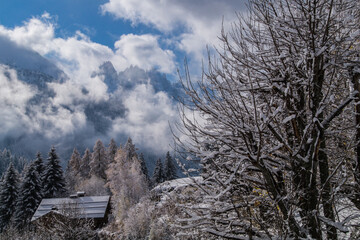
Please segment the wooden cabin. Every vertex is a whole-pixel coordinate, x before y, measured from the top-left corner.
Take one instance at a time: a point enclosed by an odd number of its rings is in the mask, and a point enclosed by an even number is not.
[[[103,226],[107,223],[110,210],[110,196],[84,196],[84,192],[79,192],[67,198],[47,198],[43,199],[38,207],[31,220],[35,224],[39,221],[44,222],[44,220],[55,216],[59,219],[68,219],[67,221],[83,219],[86,220],[91,219],[93,222],[95,228],[99,228]]]

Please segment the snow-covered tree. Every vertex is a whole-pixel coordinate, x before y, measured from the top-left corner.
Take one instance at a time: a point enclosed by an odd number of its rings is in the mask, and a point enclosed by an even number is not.
[[[16,206],[15,217],[15,224],[18,228],[22,228],[29,224],[32,217],[42,199],[41,190],[42,190],[40,177],[37,171],[38,164],[34,162],[30,164],[25,173],[19,190],[19,194]]]
[[[10,163],[6,172],[5,173],[3,181],[1,185],[0,194],[0,231],[3,231],[5,227],[12,223],[14,214],[15,213],[16,205],[18,194],[18,185],[19,181],[18,177],[18,173],[11,162]]]
[[[354,176],[349,169],[352,164],[359,166],[360,158],[354,160],[355,152],[354,146],[359,147],[360,134],[355,134],[354,116],[358,116],[354,104],[358,107],[360,101],[359,86],[360,71],[359,52],[360,35],[359,26],[359,2],[355,0],[319,0],[315,1],[269,0],[251,0],[247,16],[240,16],[230,32],[222,31],[220,38],[224,49],[218,49],[218,58],[209,58],[209,66],[199,83],[192,82],[188,70],[182,82],[188,97],[182,107],[182,129],[188,137],[185,143],[178,137],[179,149],[185,149],[200,160],[205,169],[203,190],[209,195],[204,198],[205,204],[188,207],[188,223],[217,236],[237,239],[257,237],[262,238],[281,237],[322,239],[325,234],[327,239],[337,239],[339,231],[345,231],[346,221],[334,213],[342,210],[339,200],[344,196],[344,186],[356,181],[356,170]],[[343,212],[350,219],[360,212]]]
[[[43,197],[46,198],[52,198],[57,197],[64,196],[66,192],[66,184],[62,168],[60,165],[60,161],[55,148],[53,145],[52,147],[48,155],[49,155],[47,163],[45,169],[43,181]]]
[[[77,184],[75,187],[75,191],[84,191],[87,195],[92,196],[99,196],[108,195],[109,193],[109,189],[105,186],[106,184],[105,179],[100,178],[94,175],[89,178],[81,179]]]
[[[161,159],[159,158],[156,162],[156,163],[152,177],[152,182],[153,186],[155,186],[164,181],[164,178],[163,167]]]
[[[90,175],[94,175],[100,178],[105,179],[106,179],[106,175],[105,172],[107,168],[107,157],[106,150],[101,140],[97,140],[97,141],[93,149],[93,152],[91,156],[90,167]]]
[[[127,159],[132,159],[135,155],[137,158],[136,148],[132,141],[133,140],[129,137],[123,148],[127,155]]]
[[[66,170],[66,179],[68,187],[69,190],[74,191],[75,187],[79,180],[80,174],[80,170],[81,158],[79,153],[75,147],[72,154],[72,155],[68,163]]]
[[[41,184],[40,183],[41,187],[43,185],[42,182],[45,170],[45,168],[43,160],[40,152],[37,152],[36,157],[36,158],[33,163],[34,166],[39,176],[39,180]]]
[[[115,208],[114,212],[117,220],[121,221],[127,217],[127,210],[132,206],[138,202],[142,196],[146,195],[148,190],[148,185],[145,176],[142,172],[140,163],[136,155],[129,159],[129,152],[124,149],[120,148],[117,152],[114,162],[110,164],[110,165],[107,171],[107,177],[108,181],[107,185],[111,191],[113,195],[113,205]]]
[[[113,162],[118,148],[116,143],[114,139],[112,138],[107,149],[108,161],[108,163],[112,163]]]
[[[144,175],[146,180],[148,183],[149,185],[150,183],[150,178],[148,172],[148,171],[144,157],[143,153],[140,153],[138,160],[139,160],[141,166],[141,170]]]
[[[7,150],[6,148],[1,152],[0,153],[1,160],[0,163],[0,167],[1,173],[5,173],[8,167],[10,162],[11,162],[12,156],[10,150]]]
[[[80,174],[82,178],[90,178],[90,169],[91,153],[89,149],[87,148],[84,153],[83,157],[82,157],[80,165]]]
[[[176,166],[173,159],[171,157],[169,152],[167,152],[164,163],[164,168],[163,172],[164,176],[163,176],[165,181],[172,180],[176,178],[177,176],[176,170]]]
[[[13,164],[13,165],[18,172],[21,172],[26,164],[26,159],[22,157],[18,157],[14,154],[12,154],[10,150],[6,149],[5,149],[1,152],[0,150],[0,174],[4,173],[7,169],[11,161]]]
[[[81,158],[79,153],[77,149],[75,147],[72,154],[72,155],[68,163],[68,168],[76,175],[78,174],[80,170]]]

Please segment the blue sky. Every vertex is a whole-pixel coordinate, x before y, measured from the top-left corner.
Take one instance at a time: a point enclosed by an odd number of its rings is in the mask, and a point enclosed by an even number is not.
[[[147,28],[142,25],[135,26],[131,26],[130,21],[115,20],[114,17],[108,14],[102,14],[100,8],[101,4],[106,4],[107,0],[35,0],[28,1],[20,0],[13,0],[9,1],[3,0],[0,3],[0,24],[9,27],[21,26],[25,21],[32,17],[41,16],[44,12],[48,12],[50,15],[54,16],[57,22],[58,26],[56,30],[57,35],[65,37],[73,35],[77,31],[79,30],[89,35],[93,41],[106,45],[112,48],[114,47],[114,42],[123,34],[134,33],[139,34],[153,32],[155,31],[151,28]]]

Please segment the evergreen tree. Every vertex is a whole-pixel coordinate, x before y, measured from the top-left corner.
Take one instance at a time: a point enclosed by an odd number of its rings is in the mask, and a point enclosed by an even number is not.
[[[109,164],[113,162],[118,148],[116,143],[114,139],[112,138],[110,142],[107,150],[108,160],[108,164]]]
[[[11,155],[10,151],[5,148],[1,153],[0,151],[0,169],[1,173],[5,173],[7,168],[8,168],[9,164],[11,160]]]
[[[150,183],[150,179],[148,174],[148,170],[145,162],[143,153],[140,153],[139,158],[139,160],[138,158],[141,168],[141,172],[144,174],[146,182],[149,183]]]
[[[5,149],[1,152],[0,153],[0,174],[4,173],[8,167],[10,162],[12,162],[15,169],[19,172],[21,172],[23,169],[27,162],[27,160],[23,157],[17,157],[17,156],[12,154],[10,150],[6,149]]]
[[[24,178],[20,187],[18,199],[16,206],[15,217],[15,223],[18,228],[22,228],[29,224],[33,215],[36,210],[42,199],[41,190],[41,180],[38,174],[37,169],[38,165],[35,161],[30,164],[25,173]]]
[[[66,193],[66,189],[65,186],[66,186],[62,168],[61,169],[59,158],[56,153],[55,147],[53,146],[49,152],[49,156],[44,175],[43,196],[46,198],[52,198],[62,196]]]
[[[45,169],[44,163],[40,152],[37,152],[35,161],[33,163],[35,169],[39,177],[40,185],[41,186],[43,186],[43,180]]]
[[[7,167],[8,167],[11,161],[12,155],[11,156],[11,151],[6,149],[6,147],[3,151],[3,160]]]
[[[163,182],[163,168],[162,163],[160,158],[159,158],[156,163],[152,178],[152,180],[153,186],[159,185],[158,184]]]
[[[0,182],[0,190],[1,190],[3,182],[4,182],[5,174],[6,173],[2,173],[1,175]]]
[[[9,225],[9,224],[12,220],[13,214],[15,212],[16,204],[18,193],[18,174],[12,163],[10,162],[9,166],[4,176],[3,182],[1,187],[0,196],[0,231],[3,231],[5,227]]]
[[[106,175],[105,172],[107,168],[107,157],[105,148],[101,140],[97,140],[97,141],[93,149],[93,152],[91,156],[90,167],[90,175],[94,175],[103,179],[106,179]]]
[[[20,156],[20,157],[15,156],[17,155],[12,155],[11,158],[11,162],[13,162],[15,168],[18,172],[22,172],[23,171],[25,166],[26,166],[28,162],[25,158]]]
[[[172,180],[176,178],[177,177],[176,172],[176,166],[169,152],[167,152],[164,164],[164,180]]]
[[[80,167],[80,173],[81,177],[86,178],[90,178],[90,169],[91,153],[89,149],[87,148],[81,160]]]
[[[135,156],[137,157],[135,145],[133,143],[131,138],[129,137],[125,145],[124,146],[124,151],[126,152],[127,158],[127,159],[131,159]]]

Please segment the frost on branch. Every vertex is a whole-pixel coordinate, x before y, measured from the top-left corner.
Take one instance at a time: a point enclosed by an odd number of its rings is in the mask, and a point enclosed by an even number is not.
[[[182,83],[187,95],[179,109],[183,120],[178,129],[187,136],[186,142],[176,137],[179,149],[189,152],[197,159],[201,160],[204,183],[198,186],[204,193],[197,205],[184,205],[186,216],[181,220],[184,233],[192,228],[218,236],[233,239],[286,237],[299,238],[309,236],[315,239],[338,239],[347,227],[352,227],[353,221],[343,223],[346,214],[342,214],[342,200],[349,198],[359,212],[360,206],[360,128],[360,103],[359,44],[359,2],[354,0],[289,1],[252,0],[246,17],[240,16],[229,32],[222,31],[220,38],[223,44],[221,49],[217,49],[217,56],[209,59],[208,70],[204,72],[202,81],[193,82],[187,69]]]

